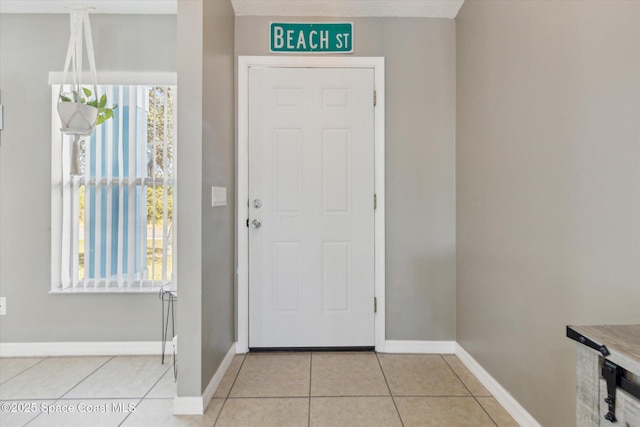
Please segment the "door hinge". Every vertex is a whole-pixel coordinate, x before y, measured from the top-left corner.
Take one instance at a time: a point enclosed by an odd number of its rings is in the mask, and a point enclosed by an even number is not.
[[[373,102],[374,108],[377,104],[377,91],[374,90],[373,98]]]
[[[618,388],[628,393],[638,399],[640,399],[640,384],[633,382],[628,377],[627,371],[623,368],[610,361],[605,359],[601,369],[602,378],[606,380],[607,396],[604,401],[608,406],[608,411],[604,417],[608,421],[612,423],[617,423],[616,410],[616,391]]]
[[[246,222],[246,226],[249,227],[249,219],[247,218]]]
[[[374,210],[377,209],[377,194],[374,194]]]
[[[377,311],[377,297],[374,297],[374,313],[378,312]]]

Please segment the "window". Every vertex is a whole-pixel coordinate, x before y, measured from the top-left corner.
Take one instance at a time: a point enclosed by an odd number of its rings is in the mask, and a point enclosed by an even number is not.
[[[54,186],[61,190],[54,195],[54,228],[58,224],[59,229],[54,235],[54,262],[60,266],[53,269],[52,292],[84,292],[88,291],[131,292],[154,291],[171,281],[173,276],[174,206],[176,135],[175,86],[164,84],[116,84],[98,86],[98,93],[107,95],[107,106],[117,104],[112,118],[97,126],[92,135],[79,141],[74,149],[74,137],[61,134],[55,127],[59,122],[56,109],[53,109],[53,141],[62,139],[59,150],[54,150],[53,164],[58,152],[60,166],[54,169]],[[52,89],[56,107],[59,86]]]

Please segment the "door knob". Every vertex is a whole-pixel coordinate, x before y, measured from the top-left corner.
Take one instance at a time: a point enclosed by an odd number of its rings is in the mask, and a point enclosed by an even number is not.
[[[259,219],[254,219],[251,224],[253,228],[257,228],[261,227],[262,223]]]

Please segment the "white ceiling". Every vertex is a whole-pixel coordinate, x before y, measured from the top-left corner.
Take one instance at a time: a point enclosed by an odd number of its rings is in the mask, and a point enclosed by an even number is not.
[[[455,18],[464,0],[231,0],[237,16],[312,16],[335,17],[418,17]],[[0,0],[0,13],[67,13],[65,7],[94,7],[96,13],[149,14],[177,14],[177,0]]]

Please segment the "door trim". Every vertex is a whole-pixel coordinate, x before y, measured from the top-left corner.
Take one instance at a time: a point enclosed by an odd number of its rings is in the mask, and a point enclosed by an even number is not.
[[[246,223],[248,216],[249,172],[248,157],[249,112],[248,87],[249,69],[253,67],[304,68],[368,68],[374,70],[374,89],[377,95],[376,106],[374,110],[374,187],[377,198],[377,207],[374,213],[374,295],[377,300],[377,311],[374,316],[375,351],[384,351],[386,335],[385,330],[385,184],[385,126],[384,57],[312,57],[262,56],[238,56],[238,122],[236,154],[237,158],[236,177],[237,188],[236,207],[237,218],[236,227],[237,269],[237,353],[248,353],[249,323],[249,257],[248,230]]]

